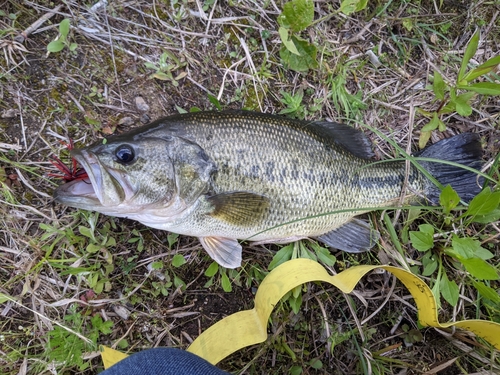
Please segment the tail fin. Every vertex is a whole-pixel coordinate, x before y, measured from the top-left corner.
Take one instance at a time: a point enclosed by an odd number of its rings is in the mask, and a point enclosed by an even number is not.
[[[472,133],[464,133],[441,141],[426,148],[415,156],[454,162],[466,166],[479,170],[482,164],[482,150],[479,135]],[[444,186],[449,184],[458,194],[463,201],[467,202],[480,192],[483,182],[483,178],[478,178],[477,174],[462,168],[437,162],[426,162],[419,162],[434,178]],[[439,204],[440,189],[433,185],[426,194],[426,198],[434,204]]]

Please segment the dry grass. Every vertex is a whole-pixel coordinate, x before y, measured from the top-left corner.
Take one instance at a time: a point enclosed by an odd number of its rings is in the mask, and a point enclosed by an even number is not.
[[[64,143],[71,137],[79,146],[111,133],[118,133],[154,119],[194,107],[214,109],[207,95],[215,96],[225,108],[246,108],[271,113],[283,110],[281,91],[293,94],[303,91],[303,115],[309,119],[327,118],[376,128],[409,150],[415,150],[425,118],[416,113],[416,108],[432,109],[437,105],[427,85],[433,69],[439,69],[447,81],[454,81],[466,43],[477,27],[482,29],[480,49],[474,58],[479,64],[500,51],[499,7],[489,2],[437,2],[389,2],[386,8],[370,0],[368,10],[351,17],[332,14],[338,5],[328,1],[315,1],[315,19],[326,18],[303,33],[318,46],[320,68],[303,75],[283,68],[279,56],[280,42],[276,19],[283,5],[281,1],[134,1],[112,2],[105,8],[70,0],[55,9],[51,18],[52,3],[7,0],[0,7],[7,14],[0,16],[0,112],[0,255],[0,292],[13,297],[0,305],[0,372],[4,374],[95,373],[102,367],[96,353],[83,346],[89,368],[80,372],[74,362],[56,363],[47,357],[48,333],[58,326],[73,330],[80,343],[88,341],[91,316],[114,322],[110,333],[101,333],[98,342],[132,351],[157,346],[186,347],[201,331],[230,313],[252,307],[253,294],[274,253],[265,247],[245,248],[243,269],[228,276],[237,279],[230,294],[223,291],[216,275],[214,285],[206,287],[205,271],[211,263],[194,238],[181,238],[170,247],[166,233],[147,229],[131,221],[100,217],[95,224],[100,231],[99,240],[114,238],[117,245],[104,246],[95,254],[85,249],[91,241],[80,233],[79,226],[89,227],[93,216],[53,204],[51,194],[58,182],[46,175],[54,170],[48,159],[52,153],[67,159]],[[420,329],[423,340],[413,344],[407,343],[408,330],[417,330],[415,309],[408,292],[389,275],[373,275],[363,280],[353,297],[322,285],[305,286],[301,311],[295,315],[286,302],[275,308],[266,344],[240,351],[219,364],[226,370],[245,374],[288,373],[297,365],[306,373],[405,373],[420,374],[499,373],[498,354],[466,333],[453,334],[432,329]],[[491,166],[500,146],[500,101],[478,97],[473,103],[474,113],[467,119],[454,114],[444,118],[448,131],[434,134],[432,140],[469,130],[479,133],[484,141],[486,166]],[[440,320],[484,317],[484,310],[474,310],[475,291],[464,283],[459,305],[454,309],[444,303]],[[388,235],[380,252],[357,257],[339,253],[334,272],[357,263],[398,262]],[[46,45],[59,36],[57,25],[65,17],[73,23],[68,41],[78,43],[76,50],[47,54]],[[363,106],[338,102],[340,91],[331,92],[340,78],[350,94],[362,93]],[[171,77],[165,81],[149,78],[155,72],[144,63],[157,64],[165,52]],[[482,239],[494,249],[498,261],[498,222],[481,229]],[[392,147],[372,134],[378,156],[395,157]],[[185,255],[187,264],[177,268],[170,263],[175,254]],[[96,273],[103,282],[97,295],[89,286]],[[66,318],[76,312],[83,320],[75,325]],[[370,50],[381,64],[377,69],[368,55]],[[320,360],[324,367],[315,371],[312,360]],[[138,97],[148,106],[138,110]],[[175,277],[188,284],[184,290]],[[417,257],[409,247],[408,258]],[[162,264],[161,272],[150,266]]]

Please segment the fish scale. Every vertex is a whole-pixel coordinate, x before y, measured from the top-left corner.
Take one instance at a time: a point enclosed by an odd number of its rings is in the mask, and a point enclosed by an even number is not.
[[[210,256],[223,266],[233,268],[241,264],[241,246],[237,240],[272,242],[288,242],[307,237],[316,238],[332,247],[351,252],[366,251],[375,244],[378,234],[356,216],[371,209],[394,205],[400,201],[407,171],[408,175],[404,203],[413,203],[425,196],[433,203],[438,203],[440,190],[413,165],[406,171],[405,161],[374,162],[370,143],[364,134],[348,126],[336,123],[299,121],[278,116],[242,111],[202,112],[170,116],[124,134],[73,152],[74,156],[90,177],[85,181],[73,181],[58,188],[54,194],[59,202],[75,207],[97,210],[106,214],[134,219],[152,227],[198,237]],[[456,162],[476,169],[480,168],[481,150],[478,135],[465,133],[436,144],[423,151],[420,156]],[[451,165],[420,162],[442,185],[451,184],[464,200],[468,200],[479,190],[474,173]],[[93,191],[86,186],[90,181]]]

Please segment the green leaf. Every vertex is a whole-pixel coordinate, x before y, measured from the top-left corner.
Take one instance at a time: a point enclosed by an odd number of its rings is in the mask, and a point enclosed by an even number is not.
[[[88,228],[83,226],[79,226],[78,229],[80,234],[95,241],[95,238],[93,232]]]
[[[63,19],[59,25],[59,31],[61,35],[65,38],[66,38],[69,33],[70,27],[70,20],[68,19]]]
[[[316,255],[304,246],[302,244],[300,254],[301,259],[302,258],[311,259],[309,260],[317,261],[317,259]]]
[[[464,214],[464,216],[484,215],[488,214],[492,212],[499,207],[500,201],[500,191],[496,192],[493,192],[489,189],[485,189],[476,196],[471,201],[467,210]]]
[[[179,235],[175,233],[169,233],[167,237],[168,245],[169,249],[171,249],[174,244],[177,243],[178,237]]]
[[[411,32],[412,31],[414,27],[414,23],[415,21],[411,18],[404,18],[402,24],[403,26],[406,30]]]
[[[472,108],[468,102],[469,101],[464,100],[464,98],[457,96],[454,101],[457,113],[461,115],[466,117],[471,115],[472,113]]]
[[[65,46],[64,43],[59,40],[57,40],[50,42],[47,46],[47,51],[53,53],[60,52],[64,47]]]
[[[471,238],[460,238],[457,236],[453,236],[452,243],[452,249],[445,249],[446,254],[454,257],[460,260],[464,259],[479,258],[485,260],[490,259],[495,256],[489,251],[483,248],[478,240]]]
[[[278,23],[282,26],[290,29],[294,32],[298,32],[303,30],[310,26],[314,19],[314,4],[312,0],[292,0],[284,5],[282,13],[278,16]]]
[[[466,101],[464,102],[470,103],[471,99],[476,95],[474,92],[466,92],[457,96],[458,99],[461,100]]]
[[[482,259],[478,258],[471,258],[469,259],[460,259],[460,261],[465,267],[468,272],[473,276],[480,280],[498,280],[499,276],[496,268],[486,262]]]
[[[438,119],[438,130],[442,132],[444,132],[446,130],[446,126],[442,120],[440,119]]]
[[[310,366],[315,369],[318,370],[323,368],[323,364],[321,360],[318,358],[313,358],[309,363]]]
[[[101,248],[101,246],[96,244],[92,244],[92,243],[87,245],[86,250],[87,252],[93,254],[98,252]]]
[[[111,247],[116,246],[116,241],[114,237],[109,237],[105,243],[105,247]]]
[[[328,266],[333,266],[336,262],[336,257],[327,249],[312,241],[311,246],[314,250],[317,256],[319,261]]]
[[[222,287],[225,292],[231,292],[232,290],[232,286],[229,278],[225,272],[223,273],[222,274],[221,283]]]
[[[454,280],[449,280],[445,272],[443,272],[440,282],[440,292],[443,297],[450,305],[454,306],[457,304],[459,296],[459,290],[458,286]]]
[[[431,252],[427,252],[422,258],[422,263],[424,267],[422,272],[422,276],[429,276],[433,274],[436,270],[438,266],[438,263],[433,253]]]
[[[215,106],[219,111],[222,110],[222,107],[218,99],[214,96],[210,94],[207,94],[207,96],[211,104]]]
[[[424,126],[421,131],[424,132],[429,132],[438,128],[439,124],[439,120],[437,112],[433,112],[432,114],[432,118],[429,122],[429,123]]]
[[[482,296],[496,303],[500,303],[500,296],[498,292],[494,289],[486,285],[482,282],[477,281],[473,281],[474,286]]]
[[[296,47],[300,55],[293,54],[285,48],[280,49],[280,56],[283,60],[286,66],[291,69],[300,72],[304,72],[310,69],[314,69],[318,67],[318,63],[316,60],[317,50],[316,46],[310,44],[306,41],[298,38],[292,35],[292,40]]]
[[[117,347],[122,350],[123,350],[127,349],[130,345],[128,341],[126,339],[122,339],[117,343]]]
[[[3,303],[7,302],[5,301],[10,301],[14,300],[13,298],[6,294],[2,293],[0,293],[0,304]]]
[[[479,94],[488,95],[500,95],[500,84],[495,83],[491,82],[478,82],[480,83],[476,83],[469,85],[462,85],[456,86],[460,89],[463,89],[479,93]]]
[[[419,226],[419,231],[411,231],[409,232],[412,245],[416,249],[420,251],[426,251],[430,249],[434,246],[433,233],[434,235],[434,229],[431,225],[427,224],[423,224]]]
[[[475,54],[477,50],[479,39],[479,28],[474,34],[470,40],[466,48],[466,50],[463,57],[461,65],[460,70],[457,77],[457,83],[462,81],[465,75],[466,70],[468,64],[470,60]]]
[[[280,27],[279,30],[279,34],[282,41],[287,50],[296,55],[300,55],[300,54],[292,40],[291,40],[287,37],[289,36],[288,29],[284,28],[285,27]]]
[[[163,262],[159,261],[156,261],[151,263],[151,268],[154,270],[159,270],[163,268],[164,266]]]
[[[435,231],[433,226],[429,224],[422,224],[418,226],[420,231],[428,234],[432,236],[434,235]]]
[[[104,322],[100,315],[96,315],[91,318],[91,323],[93,327],[104,334],[108,334],[112,333],[113,321],[109,320],[105,321]]]
[[[435,283],[431,289],[432,292],[436,300],[438,309],[439,309],[441,305],[440,300],[440,282],[435,282]]]
[[[495,255],[488,250],[480,246],[474,250],[474,254],[475,256],[484,260],[487,260],[493,258]],[[480,245],[479,240],[478,243]]]
[[[440,113],[441,114],[448,114],[454,112],[455,112],[455,104],[453,101],[449,101],[445,106],[441,108]]]
[[[475,252],[481,247],[480,242],[472,238],[460,238],[454,234],[452,241],[452,250],[446,250],[446,253],[459,259],[466,259],[475,257]]]
[[[496,209],[491,212],[487,214],[483,215],[477,215],[473,217],[472,221],[477,223],[486,224],[487,224],[500,220],[500,209]]]
[[[172,76],[160,71],[157,72],[151,75],[151,77],[162,80],[171,80],[172,78]]]
[[[366,6],[367,4],[367,0],[343,0],[341,3],[340,8],[340,12],[341,12],[346,15],[349,15],[357,11],[363,10]]]
[[[421,131],[419,138],[419,148],[422,149],[425,147],[430,138],[431,134],[432,131]]]
[[[216,262],[212,262],[205,272],[204,275],[208,277],[210,277],[214,276],[217,272],[219,268],[219,266]]]
[[[176,275],[174,275],[174,285],[176,288],[181,287],[182,290],[185,290],[186,288],[186,283],[180,278]]]
[[[177,111],[179,112],[177,113],[184,114],[189,112],[184,109],[176,105],[176,107],[175,105]]]
[[[437,99],[442,100],[444,100],[445,88],[446,86],[443,79],[441,75],[438,71],[435,71],[434,74],[433,90],[435,95]]]
[[[71,43],[69,47],[69,50],[72,52],[76,50],[78,46],[77,43]]]
[[[291,296],[288,300],[288,302],[294,313],[297,314],[300,310],[300,309],[302,302],[302,294],[301,292],[296,296]]]
[[[177,268],[178,267],[179,267],[186,263],[186,261],[183,255],[179,254],[177,254],[173,256],[172,261],[172,265]]]
[[[291,259],[293,252],[293,243],[284,247],[277,252],[274,256],[268,267],[269,271],[275,268],[281,264]]]
[[[473,69],[466,74],[463,78],[463,81],[468,82],[469,82],[478,77],[484,75],[488,73],[497,67],[500,63],[500,55],[487,60],[486,62]]]

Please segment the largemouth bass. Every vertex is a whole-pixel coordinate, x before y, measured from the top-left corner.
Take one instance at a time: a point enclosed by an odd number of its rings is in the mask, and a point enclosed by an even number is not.
[[[82,149],[73,150],[72,155],[86,171],[88,178],[69,182],[57,188],[54,195],[56,201],[69,206],[96,211],[109,215],[134,219],[148,226],[198,238],[209,255],[222,266],[232,268],[240,267],[242,248],[238,240],[285,243],[305,238],[315,238],[331,247],[350,252],[361,252],[372,248],[378,239],[378,233],[356,216],[379,207],[397,205],[403,194],[406,204],[423,198],[432,203],[438,203],[440,188],[412,165],[407,172],[404,161],[374,162],[370,143],[362,132],[338,123],[298,121],[278,116],[244,111],[222,112],[202,112],[170,116],[122,135],[114,136]],[[454,162],[479,169],[482,152],[478,135],[465,133],[436,143],[424,150],[419,156]],[[443,185],[451,184],[463,200],[468,201],[480,190],[475,174],[462,168],[441,163],[421,162],[422,166]]]

